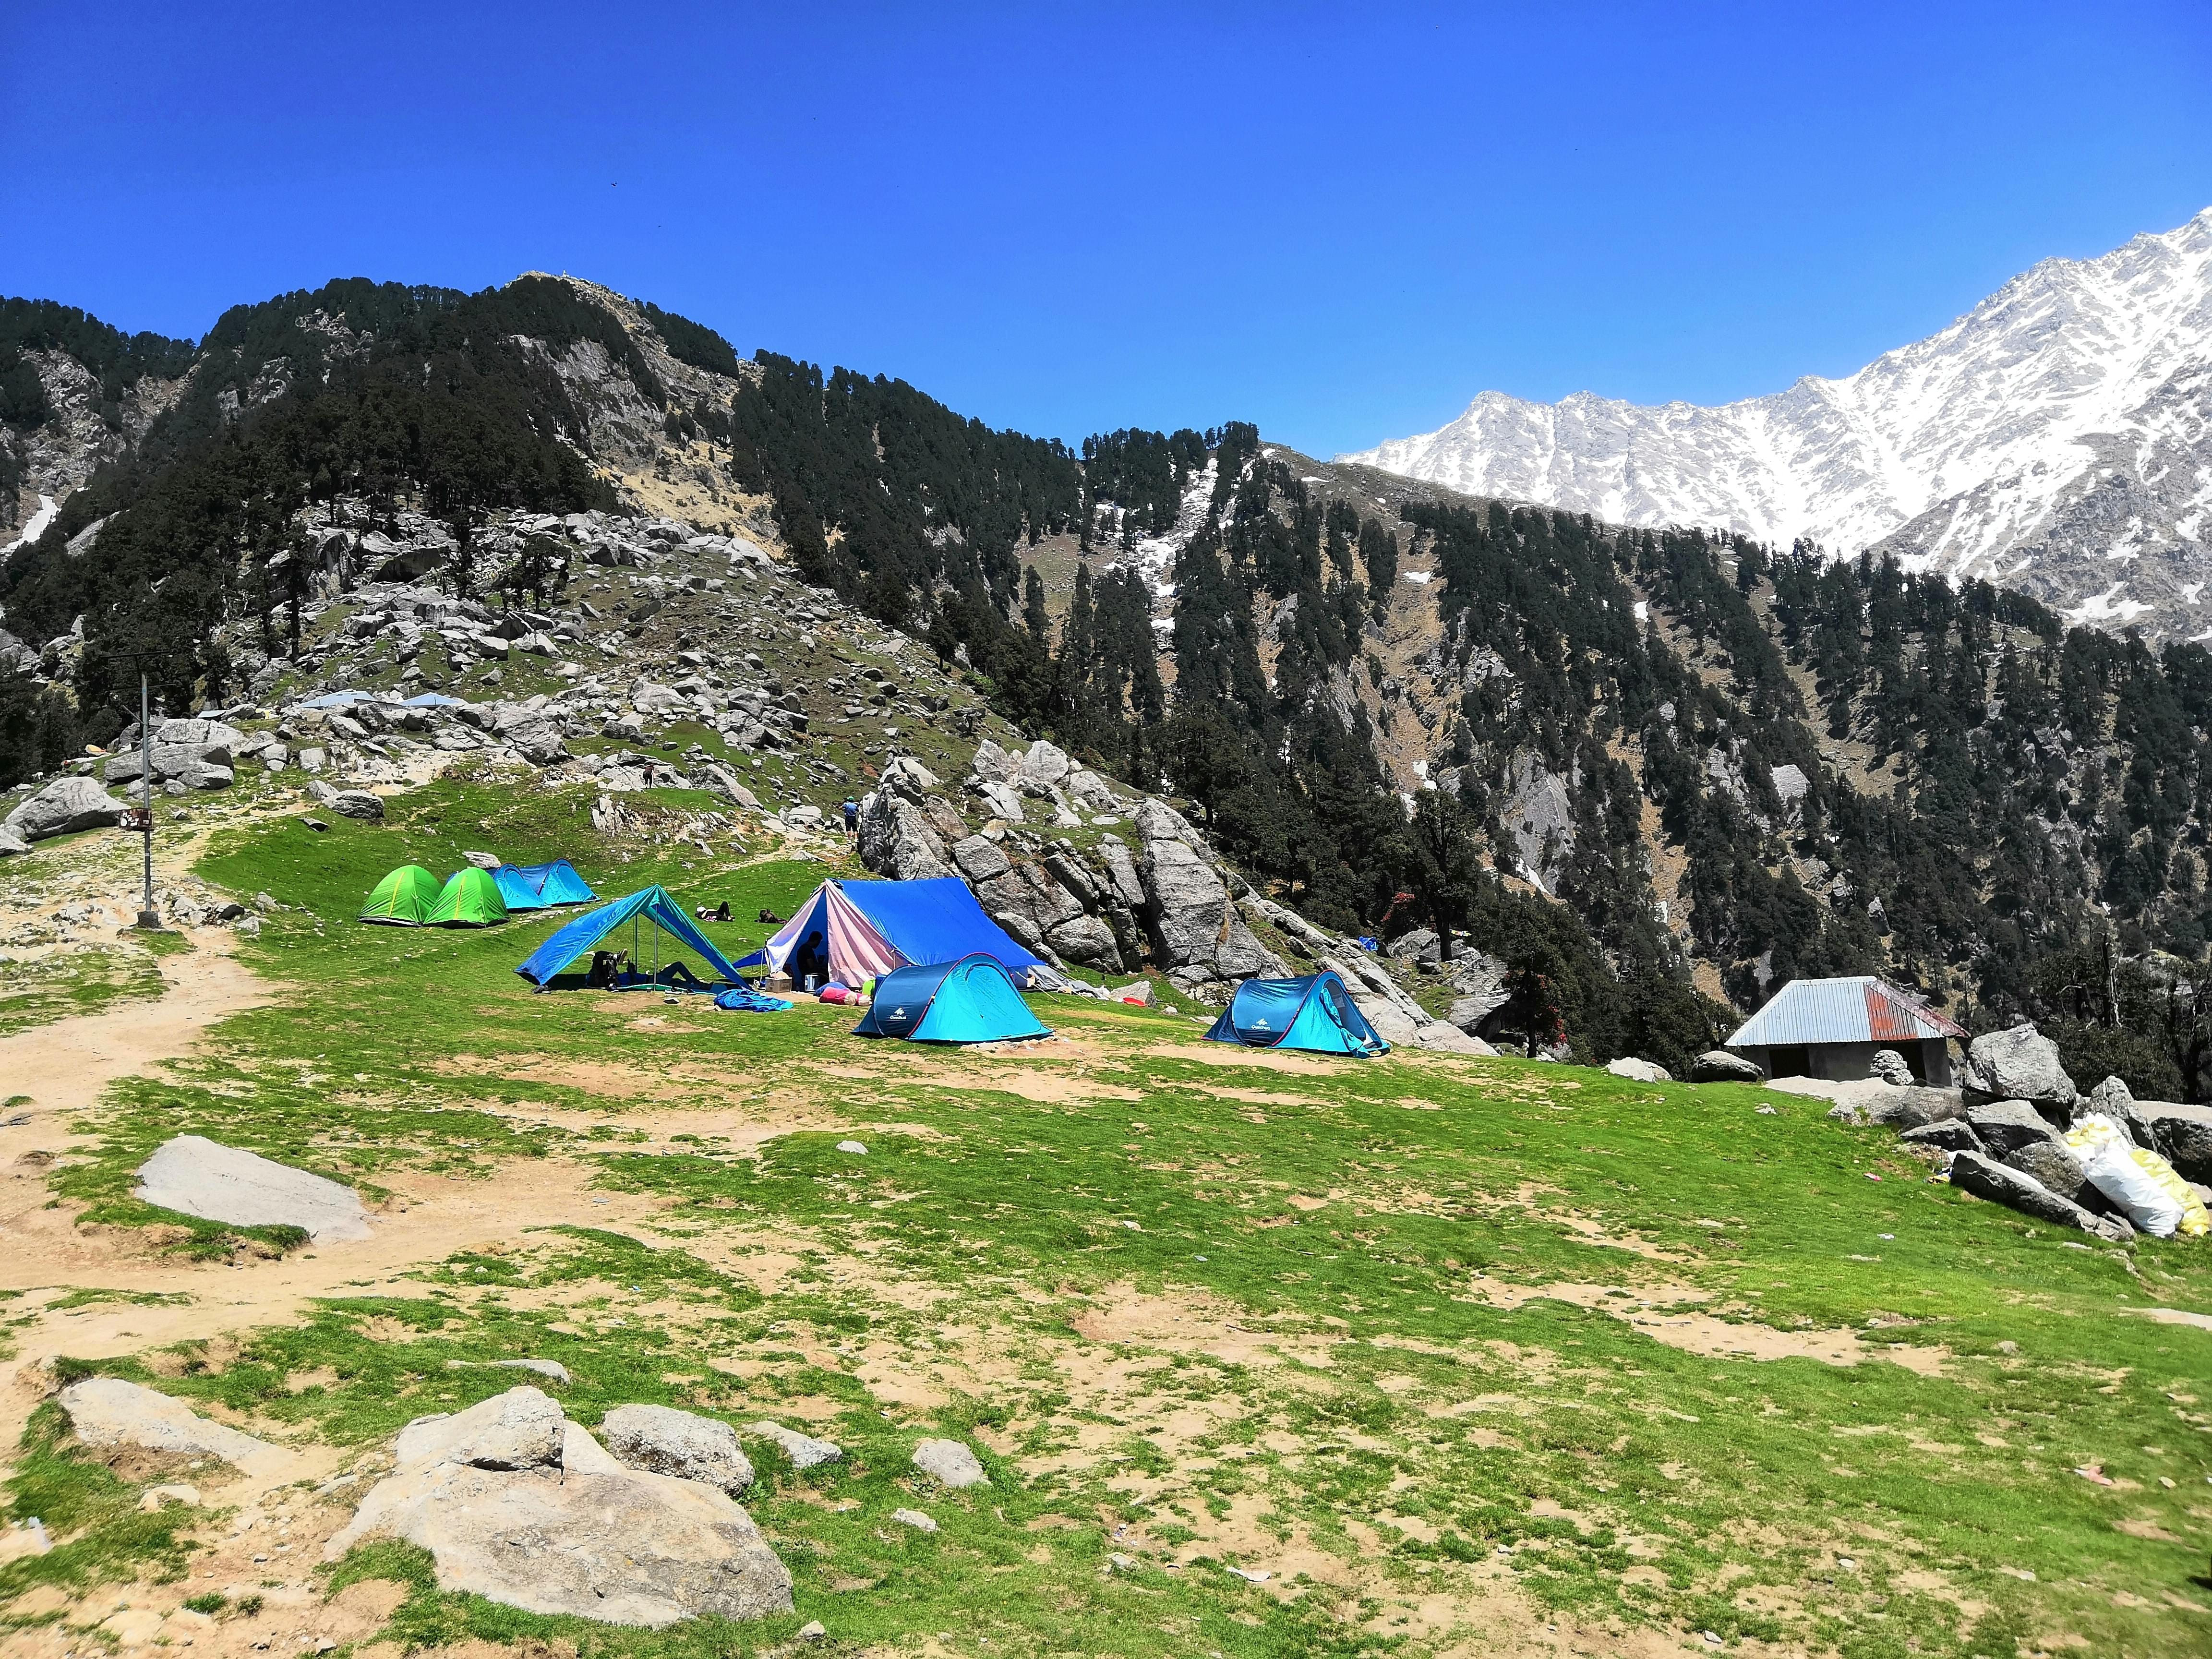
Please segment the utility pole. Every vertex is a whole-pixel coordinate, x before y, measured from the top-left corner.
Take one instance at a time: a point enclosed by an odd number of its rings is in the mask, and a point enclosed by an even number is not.
[[[143,840],[143,898],[137,925],[143,930],[159,931],[161,924],[154,903],[152,850],[154,820],[151,801],[150,716],[149,679],[142,665],[141,773],[142,793],[141,830]]]

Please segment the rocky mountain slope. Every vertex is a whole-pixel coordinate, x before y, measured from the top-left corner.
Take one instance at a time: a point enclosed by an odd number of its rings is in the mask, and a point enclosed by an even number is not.
[[[2207,947],[2212,654],[2072,629],[2033,601],[1978,581],[1778,552],[1747,537],[1614,526],[1295,453],[1250,428],[1099,434],[1080,450],[968,422],[904,383],[734,351],[708,330],[577,281],[529,276],[477,295],[343,283],[228,313],[179,373],[125,387],[162,410],[69,495],[40,534],[0,562],[0,783],[33,784],[131,736],[143,665],[166,717],[210,714],[222,727],[156,748],[163,783],[186,789],[317,756],[319,785],[392,786],[428,765],[510,764],[590,793],[603,821],[657,797],[805,833],[851,793],[866,799],[864,850],[878,870],[962,875],[1009,928],[1079,973],[1129,973],[1205,998],[1274,963],[1335,961],[1410,1041],[1432,1015],[1502,1047],[1684,1063],[1777,985],[1801,973],[1886,972],[1982,1026],[2031,1013],[2061,1038],[2072,1066],[2172,1099],[2211,1084],[2212,1023],[2194,1003]],[[318,710],[313,696],[349,690],[379,701]]]
[[[1784,392],[1720,407],[1641,407],[1582,392],[1547,406],[1486,391],[1447,427],[1344,458],[1474,494],[1543,503],[1625,525],[1720,527],[1782,548],[1802,538],[1841,557],[1869,549],[1897,555],[1909,568],[1983,579],[2032,595],[2076,623],[2142,628],[2148,637],[2199,637],[2212,629],[2201,601],[2212,569],[2205,539],[2212,523],[2212,209],[2170,233],[2142,235],[2096,260],[2040,262],[1939,333],[1900,349],[1838,380],[1808,376]]]

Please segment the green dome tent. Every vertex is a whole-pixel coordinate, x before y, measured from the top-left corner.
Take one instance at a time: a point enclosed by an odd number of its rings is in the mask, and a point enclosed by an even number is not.
[[[508,913],[490,872],[471,867],[455,872],[447,880],[426,921],[426,925],[480,927],[500,924],[508,921]]]
[[[361,921],[399,926],[420,926],[425,924],[440,897],[439,884],[432,872],[420,866],[409,865],[394,869],[376,884],[358,918]]]

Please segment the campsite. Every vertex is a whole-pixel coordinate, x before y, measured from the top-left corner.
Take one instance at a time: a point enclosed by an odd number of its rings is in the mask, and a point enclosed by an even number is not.
[[[518,863],[570,858],[601,902],[654,888],[731,963],[754,954],[830,880],[867,879],[831,838],[603,836],[562,791],[501,792],[462,777],[390,796],[380,823],[249,817],[198,842],[196,878],[255,907],[256,936],[194,929],[186,963],[233,954],[259,988],[202,1043],[51,1121],[34,1094],[0,1157],[48,1148],[73,1254],[15,1269],[17,1361],[132,1379],[289,1449],[296,1474],[233,1503],[206,1469],[208,1509],[138,1506],[167,1468],[87,1464],[34,1392],[10,1395],[21,1441],[9,1512],[69,1542],[0,1565],[16,1638],[52,1628],[93,1589],[174,1634],[211,1594],[196,1651],[322,1640],[379,1656],[478,1638],[568,1654],[783,1652],[810,1621],[854,1650],[945,1651],[1276,1654],[1442,1650],[1496,1626],[1526,1651],[1730,1651],[1986,1654],[2064,1632],[2102,1651],[2177,1652],[2194,1638],[2205,1484],[2203,1246],[2180,1240],[2087,1244],[1942,1184],[1893,1136],[1831,1120],[1826,1102],[1742,1085],[1649,1085],[1578,1067],[1401,1050],[1370,1058],[1204,1041],[1223,1010],[1023,993],[1046,1038],[966,1047],[854,1036],[861,1012],[795,996],[785,1012],[724,1013],[708,995],[537,988],[516,966],[595,907],[581,903],[480,927],[386,927],[355,919],[376,882],[404,864],[444,872],[485,845]],[[790,1613],[628,1631],[447,1590],[414,1545],[373,1542],[320,1561],[401,1425],[512,1389],[523,1359],[576,1424],[629,1401],[797,1427],[843,1454],[805,1468],[758,1437],[745,1506],[792,1575]],[[347,1245],[182,1216],[132,1196],[154,1149],[197,1133],[347,1184],[367,1206],[371,1241]],[[986,1483],[949,1488],[910,1461],[928,1436],[972,1447]],[[116,855],[96,836],[58,850],[88,862]],[[726,898],[737,921],[695,922]]]

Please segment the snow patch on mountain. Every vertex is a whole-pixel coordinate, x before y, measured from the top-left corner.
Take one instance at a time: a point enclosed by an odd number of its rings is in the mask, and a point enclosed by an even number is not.
[[[1804,538],[1839,557],[1875,547],[1957,577],[1978,575],[2025,590],[2086,621],[2120,627],[2179,604],[2181,589],[2211,565],[2201,535],[2212,506],[2212,208],[2172,232],[2142,235],[2096,260],[2043,260],[1936,335],[1889,353],[1842,380],[1808,377],[1781,392],[1719,407],[1638,406],[1583,392],[1547,405],[1486,391],[1449,426],[1340,458],[1477,495],[1534,501],[1629,524],[1723,526],[1783,547]]]

